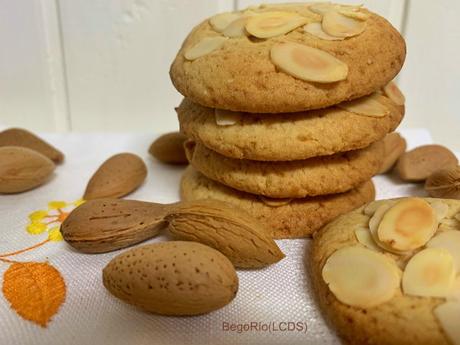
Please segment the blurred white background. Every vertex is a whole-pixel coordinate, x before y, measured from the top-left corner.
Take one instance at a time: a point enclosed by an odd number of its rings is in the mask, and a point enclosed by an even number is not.
[[[260,2],[250,0],[9,0],[0,0],[0,125],[24,127],[38,132],[93,131],[133,131],[157,133],[178,129],[174,108],[182,97],[174,90],[168,76],[169,66],[186,34],[202,19],[216,12],[241,8]],[[459,131],[460,127],[460,31],[458,24],[459,0],[382,0],[356,1],[350,0],[345,3],[361,3],[390,20],[405,36],[408,48],[406,63],[397,80],[407,99],[406,116],[402,128],[423,127],[430,129],[435,141],[460,151]]]

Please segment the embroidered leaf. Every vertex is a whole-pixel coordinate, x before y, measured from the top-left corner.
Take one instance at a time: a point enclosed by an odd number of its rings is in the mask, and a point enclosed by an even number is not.
[[[14,263],[8,268],[4,274],[3,285],[3,293],[13,309],[22,317],[38,324],[44,328],[52,317],[58,310],[60,306],[65,300],[66,290],[65,282],[57,269],[47,263],[27,262],[25,263]]]
[[[47,216],[47,211],[41,210],[37,210],[39,211],[35,211],[30,214],[29,215],[29,219],[33,222],[38,222]]]
[[[51,201],[48,203],[48,207],[51,209],[56,209],[63,208],[67,206],[67,203],[63,201]]]

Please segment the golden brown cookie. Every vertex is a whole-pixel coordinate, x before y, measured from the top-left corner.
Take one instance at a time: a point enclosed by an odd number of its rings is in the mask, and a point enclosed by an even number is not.
[[[192,166],[209,178],[238,190],[254,194],[275,198],[300,198],[311,196],[340,193],[347,191],[363,183],[376,174],[380,167],[383,155],[383,142],[377,142],[363,149],[327,156],[311,158],[306,160],[282,162],[269,162],[242,160],[225,157],[207,148],[199,142],[188,141],[185,145],[186,155]]]
[[[364,9],[357,9],[360,20],[339,14],[343,20],[350,20],[364,30],[359,33],[353,33],[352,37],[335,37],[340,40],[326,40],[307,32],[304,28],[306,24],[323,22],[323,15],[310,11],[309,4],[296,5],[263,5],[236,13],[240,22],[232,22],[228,25],[243,23],[240,31],[227,32],[224,28],[212,23],[216,18],[208,19],[195,27],[186,39],[171,66],[170,75],[173,82],[178,91],[195,102],[208,107],[258,113],[271,113],[294,112],[327,107],[344,101],[361,97],[380,89],[395,77],[404,63],[406,51],[405,42],[395,28],[383,18]],[[250,21],[254,24],[254,17],[268,12],[281,14],[282,19],[293,15],[286,27],[295,28],[291,31],[266,38],[248,26]],[[287,42],[301,45],[306,48],[290,52],[278,48]],[[286,61],[286,56],[292,53],[291,57],[301,70],[291,68],[291,63]],[[302,68],[308,65],[308,76],[303,75]],[[330,27],[335,23],[334,19],[328,21]]]
[[[376,201],[339,217],[315,233],[307,263],[310,270],[314,289],[326,318],[346,344],[405,345],[426,344],[439,345],[456,343],[450,338],[457,331],[460,318],[460,266],[451,265],[460,259],[460,201],[454,200],[422,198],[401,198]],[[414,249],[404,252],[390,252],[385,249],[398,243],[413,244],[412,239],[420,240],[419,231],[429,221],[434,230]],[[383,242],[384,235],[389,233],[403,235],[395,238],[395,242]],[[406,232],[415,223],[415,228]]]
[[[345,193],[333,195],[299,199],[270,199],[238,191],[213,181],[196,171],[193,167],[189,166],[185,171],[181,183],[181,196],[182,200],[215,199],[231,203],[244,209],[269,227],[272,231],[271,235],[277,239],[306,237],[336,217],[374,199],[375,195],[374,187],[371,181],[366,182],[357,188]]]
[[[396,105],[389,99],[380,94],[377,99],[389,109],[389,114],[382,117],[375,117],[357,114],[337,107],[332,107],[320,110],[287,114],[254,114],[234,112],[225,115],[229,122],[219,125],[219,110],[201,106],[185,98],[177,109],[181,130],[189,137],[201,142],[209,148],[225,156],[240,159],[267,161],[278,161],[299,160],[359,149],[369,146],[373,142],[380,140],[388,133],[393,131],[400,123],[404,114],[404,107]]]

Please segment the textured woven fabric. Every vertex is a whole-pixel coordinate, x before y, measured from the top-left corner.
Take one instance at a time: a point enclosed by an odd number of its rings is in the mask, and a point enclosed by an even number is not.
[[[306,256],[310,240],[285,240],[277,242],[287,257],[279,263],[261,270],[239,270],[240,287],[236,298],[231,304],[220,310],[204,316],[179,318],[158,316],[145,313],[112,297],[101,284],[101,269],[120,251],[98,255],[79,254],[62,241],[51,241],[32,250],[5,258],[22,262],[46,262],[60,272],[66,284],[65,300],[44,328],[35,322],[27,320],[12,307],[4,294],[0,293],[0,345],[30,344],[79,344],[157,344],[222,344],[337,344],[338,340],[333,333],[325,324],[315,304],[308,278]],[[147,153],[148,146],[154,138],[152,135],[98,134],[54,134],[42,136],[67,154],[63,165],[57,167],[54,177],[49,183],[35,190],[18,195],[0,196],[0,255],[35,245],[52,235],[50,228],[34,235],[26,230],[30,222],[28,215],[37,210],[46,210],[49,202],[59,200],[71,202],[81,198],[87,181],[91,175],[104,160],[113,154],[126,151],[136,153],[143,157],[148,167],[148,178],[145,184],[128,198],[166,203],[177,201],[179,180],[183,168],[163,165],[150,158]],[[374,177],[378,199],[408,195],[425,195],[420,185],[402,183],[388,176]],[[401,131],[408,141],[409,148],[431,142],[429,133],[424,130]],[[31,289],[24,303],[35,300],[40,305],[45,297],[32,295],[41,292],[36,287]],[[13,263],[0,260],[0,281],[3,285],[5,273]],[[164,241],[167,236],[163,235],[151,241]],[[29,231],[38,232],[42,231],[33,227]]]

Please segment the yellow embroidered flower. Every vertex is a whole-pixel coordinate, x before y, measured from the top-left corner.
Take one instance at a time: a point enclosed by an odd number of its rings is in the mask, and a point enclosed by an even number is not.
[[[30,223],[26,227],[27,232],[34,235],[41,234],[48,231],[48,239],[51,241],[60,241],[63,239],[59,229],[61,224],[73,209],[84,203],[84,199],[80,199],[69,203],[62,201],[49,201],[47,210],[38,210],[29,214]]]

